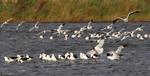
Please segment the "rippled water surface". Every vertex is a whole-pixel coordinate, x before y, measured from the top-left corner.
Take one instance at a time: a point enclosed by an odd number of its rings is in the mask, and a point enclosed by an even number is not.
[[[21,26],[18,31],[15,30],[17,24],[13,23],[13,24],[10,23],[2,28],[0,32],[0,76],[150,76],[150,59],[149,61],[150,55],[150,39],[148,39],[141,41],[137,39],[127,39],[122,42],[120,42],[116,43],[115,41],[107,40],[105,41],[104,48],[105,49],[104,54],[99,57],[96,61],[91,59],[89,60],[79,60],[79,59],[73,62],[67,61],[67,60],[55,62],[45,62],[38,59],[39,54],[43,52],[47,53],[48,54],[54,53],[55,54],[62,54],[66,52],[72,52],[77,54],[80,52],[86,52],[92,49],[98,43],[84,40],[84,38],[72,39],[65,41],[61,38],[63,37],[57,37],[53,39],[55,40],[49,40],[49,34],[44,35],[44,39],[40,39],[37,33],[43,30],[56,29],[59,25],[61,23],[42,23],[38,25],[40,25],[40,29],[29,32],[28,31],[33,25],[33,23],[26,23]],[[8,64],[4,61],[3,57],[6,56],[13,56],[17,54],[28,54],[34,57],[32,61],[21,64],[22,63],[12,63]],[[111,61],[106,58],[106,53],[109,51],[117,49],[117,47],[122,44],[128,44],[129,46],[124,49],[123,52],[124,56],[123,57],[120,61]],[[126,30],[132,30],[139,26],[141,24],[145,26],[144,28],[144,32],[142,33],[149,33],[150,35],[150,22],[145,22],[147,23],[118,23],[114,25],[115,29],[118,30],[122,28],[126,28]],[[75,30],[79,30],[81,26],[87,25],[87,23],[66,23],[66,24],[63,29]],[[94,23],[92,24],[94,29],[93,31],[97,32],[102,28],[111,23]]]

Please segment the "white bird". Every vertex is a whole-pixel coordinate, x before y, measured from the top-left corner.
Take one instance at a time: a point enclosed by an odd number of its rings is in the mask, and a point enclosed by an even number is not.
[[[94,59],[98,58],[98,55],[96,54],[90,54],[90,58]]]
[[[57,61],[57,59],[54,54],[51,54],[51,61]]]
[[[146,38],[148,38],[148,34],[144,34],[144,38],[148,39]]]
[[[46,55],[45,53],[41,53],[39,56],[39,59],[45,59]]]
[[[69,56],[66,58],[69,60],[74,60],[78,57],[76,55],[71,52],[70,52]]]
[[[87,55],[83,53],[80,53],[80,59],[86,60],[89,59]]]
[[[9,24],[7,23],[13,20],[13,18],[11,18],[7,20],[3,23],[2,23],[0,27],[2,28],[4,25]]]
[[[143,31],[142,27],[138,27],[137,29],[136,27],[136,31]]]
[[[66,60],[67,58],[70,54],[71,53],[66,52],[68,53],[64,53],[66,54],[64,55]]]
[[[81,36],[81,34],[78,34],[77,37],[80,38]]]
[[[80,31],[76,30],[75,29],[74,34],[77,34],[75,35],[82,33]]]
[[[70,35],[66,34],[64,38],[64,40],[68,40],[68,36]]]
[[[91,27],[93,21],[92,19],[89,23],[88,21],[87,29],[90,30],[92,29],[92,25]]]
[[[111,60],[120,60],[121,56],[122,56],[121,52],[124,47],[128,45],[123,45],[125,46],[119,46],[116,51],[111,51],[107,53],[107,58]]]
[[[58,59],[63,60],[65,59],[65,56],[64,55],[60,55],[59,53],[58,58]]]
[[[128,46],[126,45],[122,46],[119,46],[116,51],[116,53],[121,54],[121,53],[125,46]]]
[[[29,61],[31,61],[33,57],[32,57],[27,54],[26,55],[26,56],[21,57],[20,55],[18,58],[18,62],[23,63]]]
[[[17,25],[16,30],[18,30],[21,25],[22,27],[22,24],[26,21],[22,21]]]
[[[52,40],[53,38],[53,36],[50,36],[49,39]]]
[[[86,53],[88,55],[94,54],[92,55],[97,54],[99,55],[102,54],[104,50],[103,47],[105,39],[101,39],[103,40],[100,40],[98,44],[91,50]]]
[[[41,54],[40,54],[39,58],[42,60],[50,61],[54,60],[50,57],[51,56],[44,53],[43,53]]]
[[[142,24],[134,30],[130,32],[131,37],[134,37],[134,33],[138,31],[143,32],[143,29],[144,25],[143,27]]]
[[[29,29],[30,32],[35,29],[39,29],[39,25],[38,27],[39,21],[37,21],[33,27]]]
[[[144,40],[143,36],[142,35],[138,38],[141,40]]]
[[[117,17],[114,21],[113,19],[113,23],[114,23],[119,20],[122,20],[124,22],[128,22],[129,16],[130,16],[136,13],[140,13],[140,11],[136,10],[135,11],[129,12],[127,16],[126,17],[126,18]]]
[[[85,40],[87,40],[87,41],[91,38],[87,36],[86,38],[85,36]]]
[[[97,55],[98,54],[99,55],[103,53],[104,49],[102,47],[100,48],[96,47],[95,50]]]
[[[77,36],[74,34],[70,36],[72,37],[70,38],[75,38]]]
[[[91,38],[95,38],[96,37],[96,33],[91,34],[90,32],[89,34]]]
[[[40,35],[40,39],[43,39],[45,37],[42,35]]]
[[[119,40],[122,41],[128,38],[129,36],[128,34],[127,36],[124,36]]]
[[[133,31],[129,32],[129,33],[131,37],[135,37],[134,31]]]
[[[107,58],[111,60],[120,60],[120,59],[122,55],[118,54],[114,51],[111,51],[107,53]]]
[[[95,53],[97,52],[93,49],[89,51],[87,53],[85,53],[91,57],[91,55],[97,54]]]
[[[108,29],[112,29],[113,28],[113,24],[111,24],[106,27]]]
[[[106,28],[101,29],[102,31],[106,29],[110,29],[109,30],[113,28],[113,23],[110,24],[105,27]]]
[[[5,62],[10,63],[16,61],[18,57],[6,57],[5,55],[4,60]]]
[[[82,32],[86,30],[87,29],[86,26],[84,26],[80,28],[80,32]]]
[[[65,24],[64,23],[62,24],[57,28],[59,29],[56,29],[57,33],[60,34],[63,32],[62,29],[62,28]]]
[[[136,38],[140,38],[141,34],[137,34],[136,37]]]
[[[143,27],[142,24],[133,31],[137,32],[135,31],[141,31],[142,33],[143,29],[144,25]]]
[[[97,53],[98,54],[102,54],[104,50],[102,47],[103,47],[105,40],[106,39],[101,39],[103,40],[99,41],[98,46],[97,44],[94,48]]]

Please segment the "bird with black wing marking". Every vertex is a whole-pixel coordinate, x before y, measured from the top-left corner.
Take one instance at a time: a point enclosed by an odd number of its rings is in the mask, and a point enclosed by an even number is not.
[[[91,50],[86,53],[88,55],[95,54],[99,55],[103,53],[104,50],[103,47],[105,40],[106,39],[101,39],[97,45]]]
[[[118,17],[112,21],[114,22],[112,23],[118,22],[116,21],[120,20],[124,22],[128,22],[129,20],[129,16],[133,15],[134,14],[142,12],[138,10],[134,10],[136,11],[129,12],[127,16],[125,17],[127,18]]]
[[[122,54],[121,53],[124,48],[125,47],[129,46],[126,44],[124,45],[122,45],[118,47],[116,51],[111,51],[107,53],[107,58],[111,60],[120,60],[122,58],[120,57],[124,55]]]

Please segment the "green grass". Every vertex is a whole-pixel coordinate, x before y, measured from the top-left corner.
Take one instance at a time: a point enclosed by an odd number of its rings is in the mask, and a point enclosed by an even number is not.
[[[96,21],[112,21],[115,17],[120,16],[126,16],[129,11],[137,10],[141,10],[142,12],[143,13],[136,15],[138,16],[133,16],[131,17],[131,21],[150,21],[150,4],[149,6],[150,0],[16,0],[18,2],[15,2],[15,0],[6,0],[8,1],[2,0],[0,2],[0,21],[4,21],[9,18],[11,17],[14,18],[14,21],[22,21],[20,20],[34,21],[38,20],[43,21],[53,21],[57,22],[62,21],[70,21],[74,22],[85,21],[90,21],[88,20],[93,19]]]

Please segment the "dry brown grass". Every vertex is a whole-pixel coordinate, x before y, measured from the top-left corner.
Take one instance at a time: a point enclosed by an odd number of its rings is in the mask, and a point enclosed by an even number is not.
[[[36,20],[45,21],[53,21],[57,22],[62,21],[70,21],[75,22],[84,21],[88,21],[91,19],[93,19],[97,21],[110,21],[114,19],[115,17],[120,16],[126,16],[129,11],[137,10],[141,10],[142,12],[142,13],[135,16],[132,16],[130,20],[133,21],[150,21],[150,4],[149,6],[150,0],[1,0],[0,3],[0,20],[3,21],[7,19],[8,18],[12,17],[16,20],[15,21],[27,20],[30,21]]]

